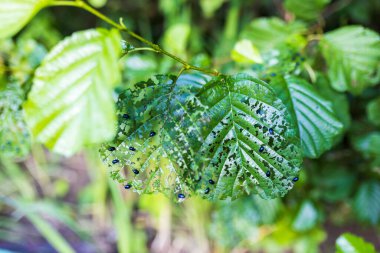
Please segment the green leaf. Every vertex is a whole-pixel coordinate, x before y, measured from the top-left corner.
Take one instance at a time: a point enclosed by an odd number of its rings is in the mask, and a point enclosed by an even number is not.
[[[309,170],[312,174],[308,177],[313,185],[313,191],[312,196],[327,202],[333,203],[339,202],[348,198],[351,194],[355,186],[355,180],[357,176],[357,173],[347,169],[345,165],[340,162],[329,162],[325,160],[316,160],[316,163],[313,163]]]
[[[24,157],[28,152],[30,148],[30,135],[23,118],[22,104],[24,95],[20,86],[15,84],[9,84],[4,90],[0,90],[0,154],[4,156],[13,157]]]
[[[354,235],[350,233],[345,233],[338,237],[336,241],[336,253],[376,253],[374,246],[370,243],[367,242],[360,237]]]
[[[291,45],[298,45],[298,47],[302,47],[304,45],[304,41],[300,39],[302,32],[303,34],[306,30],[304,23],[296,22],[286,23],[278,18],[259,18],[250,23],[248,27],[245,28],[241,35],[242,39],[247,39],[252,41],[253,45],[257,47],[261,52],[265,52],[277,47],[285,43]]]
[[[320,46],[327,63],[328,69],[328,75],[331,83],[334,88],[339,91],[349,91],[355,94],[360,94],[364,88],[372,86],[377,82],[376,77],[379,73],[380,67],[380,37],[376,32],[359,26],[347,26],[333,31],[326,34],[320,42]]]
[[[265,78],[276,75],[284,75],[292,72],[296,70],[304,59],[301,55],[301,51],[305,46],[307,42],[303,34],[306,30],[305,25],[300,22],[293,22],[287,23],[277,18],[259,18],[250,23],[243,31],[240,36],[240,41],[247,41],[251,42],[250,47],[256,48],[260,51],[258,52],[253,51],[255,55],[260,55],[260,61],[255,62],[263,65],[255,67],[262,67],[262,71],[258,70],[257,76]],[[242,55],[247,54],[247,50],[239,50]]]
[[[117,112],[119,116],[119,122],[118,133],[113,142],[108,144],[101,149],[102,158],[112,167],[111,175],[121,183],[131,184],[133,190],[139,193],[145,193],[162,192],[166,195],[174,198],[181,193],[187,197],[191,194],[194,177],[191,165],[196,152],[195,150],[200,144],[197,124],[193,117],[202,111],[197,107],[197,111],[191,112],[197,101],[193,95],[209,80],[206,76],[196,75],[184,75],[176,81],[173,77],[159,76],[146,82],[140,82],[121,94],[117,103]],[[134,174],[133,170],[138,170],[138,174]],[[116,158],[119,162],[115,163]]]
[[[369,222],[374,225],[378,223],[380,219],[380,182],[375,180],[371,180],[361,184],[355,196],[353,204],[354,209],[357,214],[359,219],[363,221]]]
[[[373,123],[376,126],[380,126],[380,98],[378,98],[376,99],[371,101],[367,106],[367,113],[369,121]]]
[[[324,152],[330,149],[334,143],[336,138],[343,132],[343,124],[338,120],[333,108],[332,103],[324,98],[316,89],[316,88],[304,80],[293,76],[287,76],[283,78],[280,77],[273,80],[272,85],[278,95],[287,106],[289,110],[293,113],[293,116],[297,123],[302,144],[302,149],[305,156],[311,158],[317,158]]]
[[[168,50],[172,53],[176,55],[186,56],[186,49],[189,39],[191,31],[191,28],[189,24],[185,23],[178,23],[169,27],[165,33],[164,37],[163,38],[163,44],[164,48]]]
[[[141,81],[146,80],[155,75],[158,71],[158,63],[156,59],[153,55],[149,54],[144,55],[140,54],[132,54],[126,56],[121,60],[123,72],[123,80],[127,80],[123,84],[132,85]]]
[[[112,168],[111,175],[120,182],[131,184],[134,190],[141,193],[163,192],[170,196],[181,193],[188,195],[194,191],[208,199],[219,199],[234,198],[256,192],[267,199],[285,195],[293,185],[292,179],[297,176],[302,158],[296,129],[286,108],[266,83],[246,75],[222,76],[211,79],[204,76],[192,75],[185,75],[176,80],[163,76],[158,76],[156,81],[142,82],[136,85],[134,90],[128,90],[120,96],[118,104],[119,124],[118,134],[114,141],[101,150],[103,158]]]
[[[242,74],[234,76],[221,76],[208,82],[196,96],[199,101],[207,108],[204,114],[197,120],[201,126],[203,143],[197,154],[197,158],[203,165],[202,174],[202,180],[198,183],[198,187],[207,199],[223,199],[230,198],[234,199],[247,194],[259,194],[264,198],[273,198],[283,196],[293,187],[293,180],[298,174],[302,160],[297,128],[285,106],[268,85],[260,80]],[[210,178],[216,184],[209,184]],[[211,192],[206,194],[209,187]]]
[[[43,8],[47,6],[52,0],[1,0],[0,5],[0,39],[10,37],[14,35],[24,27],[33,17],[39,11]]]
[[[295,231],[303,232],[314,228],[316,225],[318,221],[318,211],[312,202],[308,200],[307,200],[302,203],[302,204],[293,222],[292,227]]]
[[[216,11],[228,0],[200,0],[200,5],[202,9],[203,14],[208,18],[212,17],[215,12]]]
[[[306,1],[300,0],[286,0],[284,4],[285,8],[290,12],[292,13],[298,18],[310,21],[313,20],[317,19],[320,15],[320,14],[323,9],[331,0],[310,0]]]
[[[256,63],[262,63],[263,61],[259,52],[256,47],[252,44],[252,42],[246,39],[245,39],[238,41],[235,45],[233,51],[231,52],[231,56],[234,61],[242,63],[247,63],[251,64]]]
[[[342,93],[338,92],[332,88],[327,76],[320,74],[319,73],[315,84],[315,85],[321,95],[322,93],[324,97],[332,103],[333,111],[335,112],[336,116],[339,120],[339,121],[343,123],[345,130],[349,129],[351,122],[350,108],[347,96],[347,94]]]
[[[71,155],[86,145],[103,142],[113,138],[116,124],[116,119],[112,94],[112,88],[120,78],[120,74],[118,66],[118,58],[121,51],[120,35],[117,30],[109,31],[102,29],[78,32],[67,38],[56,46],[47,56],[36,72],[32,89],[24,106],[27,124],[36,140],[43,143],[57,153]]]
[[[363,154],[363,156],[367,157],[374,156],[380,156],[380,132],[370,132],[370,133],[363,135],[356,136],[353,138],[353,142],[354,148]]]
[[[217,240],[222,245],[231,247],[235,247],[243,242],[249,243],[252,239],[252,237],[258,234],[261,225],[273,224],[278,217],[282,206],[281,200],[277,199],[265,200],[256,196],[248,196],[250,197],[245,197],[232,202],[228,201],[219,201],[212,216],[212,221],[210,231],[211,236]]]

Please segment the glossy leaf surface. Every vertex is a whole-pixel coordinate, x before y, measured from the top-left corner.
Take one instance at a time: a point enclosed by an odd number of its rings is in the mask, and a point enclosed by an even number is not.
[[[65,155],[71,155],[86,145],[103,142],[113,138],[116,121],[112,92],[112,88],[120,78],[120,73],[118,67],[118,59],[121,49],[119,32],[115,30],[110,31],[102,29],[85,31],[76,33],[59,43],[47,56],[36,72],[32,89],[24,106],[26,114],[26,120],[34,138],[56,152]]]
[[[321,49],[327,63],[328,70],[328,74],[332,87],[339,91],[349,91],[355,94],[360,94],[364,88],[372,86],[377,82],[380,69],[380,37],[376,32],[359,26],[348,26],[326,33],[320,43]]]
[[[5,38],[10,37],[14,35],[25,26],[36,13],[49,4],[53,0],[0,0],[0,38]]]
[[[320,156],[324,152],[331,148],[336,138],[340,135],[343,130],[343,124],[338,120],[333,108],[332,103],[325,99],[313,86],[303,79],[291,76],[287,76],[284,78],[281,77],[271,82],[277,93],[292,112],[298,125],[304,155],[311,158],[315,158]]]

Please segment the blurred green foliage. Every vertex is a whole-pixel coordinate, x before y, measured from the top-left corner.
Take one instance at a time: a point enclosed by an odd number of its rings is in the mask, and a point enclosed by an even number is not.
[[[89,149],[68,160],[48,152],[37,144],[30,145],[29,135],[21,119],[23,114],[21,105],[31,86],[30,81],[45,55],[62,38],[75,31],[103,24],[84,12],[67,8],[54,8],[42,11],[15,39],[0,40],[0,158],[0,251],[21,252],[119,252],[123,253],[158,252],[332,252],[349,252],[370,253],[380,248],[380,180],[379,77],[373,74],[380,67],[377,58],[362,59],[363,53],[372,52],[373,44],[361,46],[367,35],[374,37],[363,30],[352,30],[352,35],[344,40],[353,43],[349,48],[338,47],[339,52],[327,47],[323,51],[328,63],[336,67],[337,72],[323,77],[323,61],[320,54],[314,54],[318,38],[307,37],[310,28],[318,33],[331,31],[344,25],[363,25],[379,33],[380,27],[378,20],[380,5],[378,0],[326,1],[288,1],[199,0],[124,1],[120,0],[97,1],[93,0],[92,4],[116,19],[121,15],[127,25],[146,37],[159,42],[168,50],[182,56],[198,66],[217,68],[225,73],[245,72],[271,81],[273,72],[277,75],[290,71],[300,75],[330,102],[337,118],[343,123],[345,131],[331,145],[335,145],[331,151],[313,160],[306,160],[299,181],[291,194],[281,199],[265,200],[252,196],[231,202],[223,201],[212,203],[196,198],[188,199],[179,206],[161,195],[150,195],[139,197],[109,181],[106,167],[101,163],[96,151]],[[118,61],[124,70],[115,94],[158,73],[178,73],[178,67],[172,60],[158,56],[155,52],[131,52]],[[246,54],[243,62],[230,55],[233,49]],[[338,61],[342,54],[352,56],[352,61],[345,63]],[[338,81],[340,93],[330,87],[331,78]],[[354,72],[360,77],[357,84],[347,76]],[[356,236],[348,234],[339,235],[348,230],[365,238],[366,242]],[[335,33],[331,33],[324,46],[334,39]],[[15,160],[4,156],[9,155],[16,156]],[[309,53],[315,57],[306,58]]]

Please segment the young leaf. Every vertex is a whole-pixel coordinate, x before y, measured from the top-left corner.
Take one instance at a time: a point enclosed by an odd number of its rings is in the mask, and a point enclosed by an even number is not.
[[[201,127],[203,143],[197,154],[197,160],[202,163],[202,180],[198,183],[198,187],[207,199],[225,199],[230,198],[234,199],[246,194],[257,193],[264,198],[273,198],[285,195],[293,186],[293,180],[298,174],[302,160],[297,128],[285,106],[268,85],[260,80],[243,74],[234,76],[221,76],[210,81],[200,90],[196,97],[206,108],[205,112],[197,121]]]
[[[117,30],[108,31],[103,29],[89,30],[76,33],[62,41],[50,52],[36,72],[32,89],[24,106],[27,124],[36,140],[41,142],[59,154],[70,155],[81,149],[84,145],[103,142],[111,139],[114,135],[116,123],[116,118],[114,108],[114,103],[111,92],[113,87],[120,77],[118,66],[118,58],[121,51],[120,35]]]
[[[304,24],[299,22],[286,23],[278,18],[259,18],[250,23],[250,25],[244,29],[241,36],[243,39],[247,39],[252,41],[253,45],[255,46],[262,52],[268,51],[279,46],[284,43],[294,45],[296,44],[300,46],[304,44],[299,40],[300,34],[306,31]]]
[[[317,158],[324,152],[332,147],[336,138],[340,135],[344,128],[342,123],[337,119],[331,103],[322,96],[313,86],[303,79],[291,76],[275,78],[272,84],[277,93],[293,114],[297,122],[301,139],[303,152],[306,157],[313,158]]]
[[[327,63],[328,69],[328,75],[331,83],[334,88],[339,91],[349,91],[355,94],[360,94],[364,88],[374,85],[377,81],[376,75],[378,75],[380,70],[380,37],[376,32],[359,26],[347,26],[333,31],[326,34],[320,42],[320,46]]]
[[[10,37],[16,34],[20,30],[32,19],[35,14],[43,8],[47,6],[52,0],[0,0],[0,39]]]
[[[199,75],[183,75],[176,81],[174,77],[158,76],[153,80],[138,83],[120,95],[117,105],[119,120],[118,133],[113,142],[108,144],[101,149],[102,158],[112,167],[111,175],[120,182],[130,185],[132,189],[140,193],[162,192],[168,196],[175,197],[182,193],[186,198],[192,192],[191,188],[195,179],[193,171],[197,165],[192,164],[196,153],[195,149],[200,146],[200,139],[199,130],[194,117],[201,112],[202,107],[193,95],[208,81],[207,77]],[[196,107],[196,112],[191,108]]]
[[[377,180],[372,180],[367,182],[362,183],[355,196],[353,206],[357,214],[359,219],[363,221],[369,222],[374,225],[378,223],[380,219],[380,184]]]
[[[310,0],[306,1],[300,0],[286,0],[284,4],[285,8],[289,11],[293,13],[297,18],[299,18],[310,21],[313,20],[317,19],[319,17],[320,13],[323,9],[331,0]]]
[[[165,33],[163,39],[163,44],[164,48],[168,50],[174,54],[184,56],[186,55],[186,48],[189,41],[191,31],[191,27],[189,24],[185,23],[176,23],[168,28],[168,29]]]
[[[360,237],[354,235],[350,233],[345,233],[338,237],[336,241],[336,253],[376,253],[374,246],[372,244],[365,241]]]
[[[209,18],[212,17],[215,12],[216,11],[227,1],[225,0],[200,0],[200,5],[202,9],[202,11],[205,17]]]
[[[250,40],[244,39],[239,41],[235,44],[234,48],[231,53],[231,57],[234,61],[242,63],[252,64],[257,63],[262,63],[263,61],[259,52],[255,46],[254,46]]]
[[[28,153],[30,146],[30,136],[23,118],[22,106],[23,100],[23,93],[20,86],[15,84],[9,84],[4,90],[0,90],[0,154],[4,156],[13,157],[24,157]]]

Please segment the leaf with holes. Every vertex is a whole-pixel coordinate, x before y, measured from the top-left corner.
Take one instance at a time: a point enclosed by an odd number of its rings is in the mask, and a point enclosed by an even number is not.
[[[302,144],[302,149],[305,156],[311,158],[319,157],[322,153],[330,149],[342,132],[344,128],[343,124],[338,120],[332,106],[332,103],[325,99],[313,86],[303,79],[291,76],[275,78],[271,84],[278,94],[278,95],[287,106],[292,113],[295,120],[297,122]]]
[[[194,95],[208,80],[207,76],[195,75],[183,75],[176,81],[174,77],[158,76],[153,80],[136,84],[132,90],[128,90],[120,95],[117,105],[119,120],[118,133],[113,142],[108,144],[101,149],[102,158],[112,167],[111,175],[120,182],[140,193],[162,192],[170,197],[177,197],[180,193],[186,197],[191,194],[194,181],[197,177],[196,165],[193,161],[197,149],[201,144],[199,131],[195,117],[202,112],[202,106]]]
[[[36,140],[41,142],[54,151],[66,155],[71,155],[86,145],[103,142],[112,139],[115,133],[116,119],[112,94],[113,87],[120,78],[120,72],[118,68],[118,59],[121,52],[120,35],[117,30],[96,29],[79,32],[67,38],[56,46],[47,56],[36,72],[32,89],[24,106],[27,124]]]
[[[293,187],[293,181],[297,181],[297,177],[302,160],[297,128],[285,106],[270,87],[266,83],[246,75],[242,74],[234,76],[220,76],[207,83],[198,93],[196,97],[207,110],[196,120],[201,129],[203,142],[197,154],[196,160],[202,164],[202,178],[197,185],[198,189],[207,199],[235,199],[241,196],[255,193],[265,198],[273,198],[283,196]]]
[[[157,80],[139,83],[134,90],[127,91],[120,97],[118,102],[119,124],[118,134],[114,141],[102,149],[101,153],[105,161],[113,168],[111,174],[114,178],[141,193],[147,193],[161,191],[172,197],[182,193],[186,196],[195,190],[199,194],[210,199],[234,198],[252,193],[259,193],[262,197],[271,198],[282,196],[293,186],[293,180],[297,176],[302,157],[296,126],[292,124],[290,115],[281,101],[265,83],[246,75],[231,76],[222,76],[211,79],[196,75],[184,75],[175,82],[166,76],[158,76]]]
[[[369,87],[377,83],[380,75],[380,37],[376,32],[359,26],[348,26],[326,33],[320,43],[321,49],[327,63],[328,69],[328,75],[332,85],[337,91],[350,91],[355,94],[360,94],[364,88]]]
[[[30,19],[39,11],[43,8],[47,6],[52,0],[0,0],[0,38],[5,38],[10,37],[14,35],[25,26]]]

